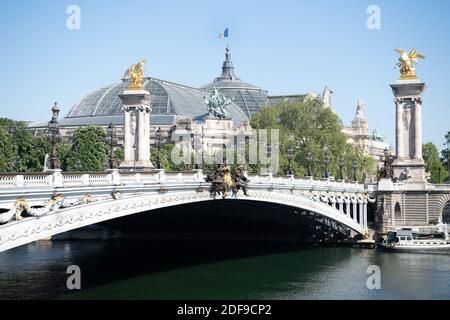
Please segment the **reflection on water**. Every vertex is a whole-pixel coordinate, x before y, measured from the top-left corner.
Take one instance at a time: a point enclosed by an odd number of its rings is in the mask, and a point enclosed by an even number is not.
[[[134,240],[130,241],[105,241],[101,242],[87,241],[44,241],[17,248],[0,254],[0,298],[40,298],[101,298],[198,299],[396,299],[450,299],[449,255],[384,253],[373,250],[345,248],[306,248],[298,245],[224,242]],[[82,273],[82,291],[70,292],[66,289],[66,268],[72,264],[80,265]],[[366,283],[368,276],[367,267],[371,265],[378,265],[381,269],[381,290],[367,290]]]

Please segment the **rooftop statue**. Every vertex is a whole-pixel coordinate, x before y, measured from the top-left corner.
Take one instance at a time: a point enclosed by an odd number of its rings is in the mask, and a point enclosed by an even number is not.
[[[381,142],[385,142],[386,138],[384,134],[380,132],[379,133],[377,129],[374,129],[372,133],[372,140],[375,141]]]
[[[356,118],[360,118],[363,119],[364,117],[364,113],[365,105],[363,101],[364,100],[358,99],[357,101]]]
[[[305,102],[313,101],[317,101],[319,98],[319,97],[316,93],[312,92],[310,93],[308,93],[304,99]]]
[[[126,73],[125,71],[124,78],[130,78],[130,84],[128,88],[128,89],[133,90],[137,90],[144,89],[144,87],[142,83],[143,75],[144,75],[143,66],[146,62],[146,60],[142,60],[135,64],[132,64],[129,69],[127,69]]]
[[[410,53],[409,54],[405,51],[401,49],[395,49],[396,52],[400,54],[400,56],[397,65],[400,69],[400,71],[401,75],[400,80],[412,80],[417,79],[416,72],[414,65],[418,63],[416,59],[423,59],[426,57],[416,52],[416,49],[412,49]]]
[[[209,97],[205,98],[205,103],[207,106],[207,114],[212,117],[222,119],[227,118],[230,116],[228,107],[233,103],[233,98],[228,98],[221,94],[219,94],[218,89],[214,88],[211,92]]]

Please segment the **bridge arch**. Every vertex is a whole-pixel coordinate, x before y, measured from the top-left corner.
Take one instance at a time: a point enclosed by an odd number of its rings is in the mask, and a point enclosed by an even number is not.
[[[396,202],[395,205],[394,209],[395,219],[396,224],[402,223],[403,221],[402,215],[402,211],[401,206],[399,202]]]
[[[442,194],[437,202],[437,213],[442,220],[443,221],[447,223],[450,223],[450,216],[449,218],[450,213],[448,213],[450,210],[449,205],[450,207],[450,194]],[[447,221],[444,220],[446,219]]]
[[[96,202],[76,207],[61,209],[54,213],[37,218],[33,217],[18,221],[11,222],[1,227],[0,240],[0,252],[47,237],[86,226],[129,215],[174,206],[198,202],[213,201],[208,192],[187,191],[178,193],[156,194],[137,194],[125,196],[116,200],[110,199]],[[267,202],[291,207],[309,211],[328,219],[353,231],[358,234],[364,234],[365,230],[356,219],[324,203],[289,193],[282,193],[267,191],[252,191],[248,197],[238,195],[237,199],[249,201]],[[227,201],[233,201],[233,198],[227,198]]]
[[[450,199],[444,206],[442,210],[442,221],[447,224],[450,224]]]

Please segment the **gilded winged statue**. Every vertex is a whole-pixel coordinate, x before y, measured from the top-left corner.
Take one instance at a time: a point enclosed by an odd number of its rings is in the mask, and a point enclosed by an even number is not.
[[[129,77],[130,79],[130,84],[128,88],[129,89],[135,90],[142,89],[144,88],[142,82],[142,81],[144,74],[143,66],[146,62],[146,60],[142,60],[135,64],[132,64],[129,69],[125,72],[124,77],[125,78]]]
[[[410,53],[409,54],[405,51],[401,49],[395,49],[396,52],[400,54],[399,60],[396,66],[400,67],[401,78],[399,79],[404,80],[406,80],[417,79],[417,78],[414,65],[418,63],[416,59],[423,59],[426,57],[425,56],[416,52],[416,49],[412,49]]]

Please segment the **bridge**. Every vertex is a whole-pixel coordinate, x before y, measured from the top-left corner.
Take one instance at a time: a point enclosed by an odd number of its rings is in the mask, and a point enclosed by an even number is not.
[[[209,192],[210,184],[205,182],[205,176],[201,170],[191,172],[169,173],[163,171],[134,173],[111,170],[110,172],[82,173],[69,173],[57,171],[52,173],[8,174],[0,174],[0,252],[61,233],[125,216],[145,212],[149,214],[158,209],[199,202],[214,201]],[[250,175],[248,196],[239,193],[235,196],[229,195],[225,201],[236,201],[241,200],[276,204],[294,208],[297,214],[308,214],[318,223],[348,238],[355,235],[368,236],[367,217],[367,203],[376,201],[369,196],[363,184],[328,179],[316,180],[309,178],[283,177]]]

